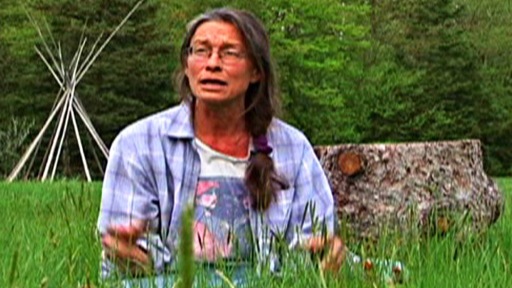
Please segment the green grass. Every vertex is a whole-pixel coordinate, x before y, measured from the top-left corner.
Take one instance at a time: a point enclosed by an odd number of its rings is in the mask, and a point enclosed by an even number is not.
[[[100,251],[94,229],[99,207],[101,189],[99,184],[87,185],[76,182],[74,183],[26,183],[0,184],[0,218],[2,222],[0,229],[0,243],[2,248],[0,252],[0,287],[77,287],[77,282],[84,282],[88,278],[97,283],[99,264],[98,259]]]
[[[101,183],[86,184],[78,182],[59,182],[55,183],[0,183],[0,278],[0,287],[86,287],[87,282],[93,287],[102,287],[99,281],[99,263],[100,247],[95,231],[101,193]],[[421,238],[417,236],[388,236],[370,246],[359,243],[348,243],[349,247],[358,253],[371,257],[395,259],[405,263],[410,278],[402,287],[512,287],[511,255],[512,251],[512,215],[509,208],[512,203],[512,178],[496,179],[507,199],[505,212],[496,224],[492,226],[486,234],[467,238],[462,242],[457,240],[457,235],[451,234],[441,237]],[[295,252],[287,261],[280,277],[271,276],[266,273],[255,280],[254,287],[353,287],[385,287],[379,275],[363,274],[345,267],[338,276],[322,275],[315,265],[307,265],[310,256]],[[230,273],[225,271],[226,276],[230,278]]]

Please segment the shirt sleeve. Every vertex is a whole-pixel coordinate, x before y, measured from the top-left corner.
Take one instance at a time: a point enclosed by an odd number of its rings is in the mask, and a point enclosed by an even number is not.
[[[130,225],[135,220],[148,222],[150,230],[144,236],[137,240],[137,244],[150,253],[154,268],[158,271],[163,269],[165,261],[169,259],[170,255],[158,233],[159,219],[159,214],[158,194],[152,176],[150,165],[143,157],[144,153],[149,153],[144,149],[140,139],[133,135],[125,135],[121,134],[113,141],[103,183],[101,203],[97,227],[100,235],[106,232],[107,228],[112,225]],[[102,256],[101,271],[101,276],[105,279],[119,273],[115,265],[106,258]]]
[[[158,195],[154,183],[152,183],[150,175],[150,167],[142,159],[141,154],[145,152],[137,138],[135,134],[134,136],[120,134],[114,141],[111,148],[108,162],[103,183],[102,192],[101,204],[98,223],[98,231],[103,234],[110,225],[129,225],[135,220],[148,221],[149,226],[155,229],[158,225]]]
[[[300,159],[298,173],[294,184],[295,191],[290,218],[291,229],[288,229],[288,236],[290,247],[295,247],[298,245],[302,245],[305,241],[313,236],[322,235],[321,233],[332,234],[334,230],[334,204],[333,197],[330,186],[324,171],[309,142],[305,139],[303,147],[302,159]]]

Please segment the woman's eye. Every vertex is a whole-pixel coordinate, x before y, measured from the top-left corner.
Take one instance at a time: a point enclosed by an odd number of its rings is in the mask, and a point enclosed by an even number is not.
[[[235,50],[225,50],[224,53],[225,56],[230,57],[239,57],[240,53],[239,51]]]
[[[209,53],[209,49],[205,47],[198,47],[194,49],[194,54],[199,55],[208,55]]]

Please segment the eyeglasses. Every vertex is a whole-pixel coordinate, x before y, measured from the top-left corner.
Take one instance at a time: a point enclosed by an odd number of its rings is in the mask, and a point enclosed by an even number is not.
[[[246,53],[243,52],[236,48],[232,48],[219,49],[217,53],[222,63],[228,65],[235,64],[242,60],[246,58]],[[200,61],[207,61],[211,57],[213,53],[213,49],[211,47],[203,45],[197,45],[188,47],[187,51],[189,56],[192,56],[195,60]]]

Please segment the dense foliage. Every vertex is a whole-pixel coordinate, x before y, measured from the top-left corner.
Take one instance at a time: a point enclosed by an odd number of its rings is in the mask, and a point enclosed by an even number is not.
[[[251,1],[230,1],[228,5],[251,10],[262,18],[271,34],[273,55],[278,66],[286,120],[303,130],[314,144],[417,141],[477,138],[483,140],[487,171],[494,175],[506,175],[512,173],[512,86],[512,35],[510,31],[512,6],[509,1],[492,0],[483,2],[475,0],[316,0],[256,0]],[[137,119],[176,103],[171,74],[177,65],[179,47],[188,21],[205,9],[226,5],[225,1],[211,0],[189,1],[165,0],[146,0],[103,52],[78,86],[77,92],[99,132],[108,144],[122,128]],[[137,1],[89,0],[85,1],[55,0],[30,1],[0,0],[0,129],[6,133],[15,117],[37,123],[31,133],[35,135],[46,119],[55,99],[58,86],[32,47],[42,45],[34,27],[26,16],[26,10],[36,19],[50,44],[50,31],[56,45],[50,45],[55,54],[60,46],[66,64],[73,57],[82,35],[88,39],[88,50],[101,34],[108,35]],[[64,152],[63,163],[65,176],[81,175],[75,138],[70,136]],[[1,167],[4,174],[8,167]]]

